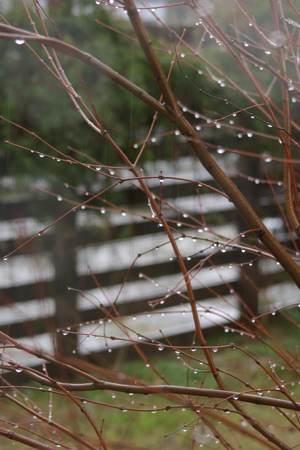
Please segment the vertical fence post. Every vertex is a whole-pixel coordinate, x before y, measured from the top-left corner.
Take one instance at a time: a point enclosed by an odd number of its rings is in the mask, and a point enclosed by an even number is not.
[[[258,316],[258,293],[256,287],[251,283],[252,279],[256,285],[260,286],[260,271],[258,261],[255,261],[252,266],[248,264],[251,259],[251,254],[245,252],[245,260],[241,259],[244,264],[242,268],[243,273],[240,277],[237,289],[246,307],[242,307],[242,311],[246,313],[249,317],[248,307],[254,316]],[[247,200],[254,208],[259,217],[262,217],[261,208],[259,204],[259,199],[262,193],[262,185],[251,182],[242,177],[238,177],[236,184]],[[259,169],[259,164],[257,158],[239,158],[239,166],[238,170],[243,174],[248,176],[254,179],[258,177]],[[249,227],[237,211],[236,218],[237,226],[240,233],[246,230]]]
[[[56,308],[55,317],[55,325],[57,329],[63,329],[68,331],[68,327],[81,321],[77,312],[76,297],[76,292],[67,288],[76,286],[76,229],[75,218],[76,212],[68,215],[63,219],[58,222],[55,226],[55,233],[53,253],[53,262],[55,270],[54,295]],[[56,350],[59,356],[70,356],[77,343],[76,335],[71,333],[66,334],[61,332],[56,332]]]

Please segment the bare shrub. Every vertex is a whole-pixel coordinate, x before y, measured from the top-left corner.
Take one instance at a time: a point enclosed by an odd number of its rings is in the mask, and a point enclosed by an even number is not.
[[[169,5],[164,16],[154,7],[135,5],[132,0],[110,3],[96,1],[97,7],[124,10],[135,33],[128,29],[123,37],[141,46],[148,73],[159,89],[159,95],[150,94],[94,56],[61,39],[55,26],[37,0],[33,0],[35,11],[23,4],[32,31],[20,29],[2,19],[0,38],[16,42],[29,58],[38,58],[46,74],[63,87],[81,118],[110,150],[109,165],[99,150],[95,156],[81,150],[56,148],[35,132],[12,122],[3,115],[2,121],[24,134],[33,135],[42,151],[11,141],[7,144],[59,162],[70,170],[78,166],[101,179],[101,190],[85,193],[84,202],[54,193],[48,193],[72,206],[59,220],[81,209],[93,209],[154,224],[159,231],[133,256],[116,252],[116,261],[122,256],[127,265],[127,272],[114,298],[109,298],[95,278],[101,300],[80,293],[97,308],[88,332],[82,332],[78,322],[58,330],[62,336],[77,336],[79,344],[72,355],[53,354],[23,344],[1,331],[2,407],[0,432],[5,446],[25,444],[37,449],[62,448],[151,448],[162,445],[185,448],[254,448],[296,448],[299,444],[298,390],[299,374],[297,298],[285,298],[284,289],[300,286],[300,275],[298,246],[300,210],[297,188],[299,73],[299,11],[292,1],[251,2],[187,1],[181,5],[182,17],[188,9],[195,23],[186,30],[173,30],[162,20],[179,5]],[[85,65],[120,86],[154,112],[153,121],[132,125],[137,140],[128,153],[120,144],[112,123],[106,123],[106,112],[98,98],[91,98],[81,71]],[[108,352],[122,343],[130,344],[153,375],[151,384],[146,374],[120,373],[100,362],[89,363],[75,353],[84,345],[88,348],[96,337],[106,343]],[[148,290],[164,289],[163,295],[150,294],[149,310],[125,311],[119,300],[133,271],[149,254],[157,262],[157,274],[153,277],[140,271],[140,280],[149,284]],[[195,179],[166,172],[157,150],[147,151],[160,140],[159,149],[170,144],[170,136],[194,157]],[[265,214],[266,206],[258,203],[258,197],[268,190],[273,199],[277,215],[284,223],[285,236],[271,234]],[[223,236],[217,212],[203,206],[204,192],[209,194],[217,209],[232,204],[239,215]],[[173,179],[192,188],[197,209],[191,210],[186,201],[167,200],[166,189]],[[143,206],[138,210],[127,204],[117,203],[120,184],[143,194]],[[155,48],[139,15],[140,9],[147,9],[162,31]],[[171,286],[162,285],[159,261],[167,256],[180,270]],[[172,318],[179,313],[193,317],[193,335],[188,344],[175,338],[185,321]],[[161,432],[157,421],[144,438],[140,435],[141,421],[148,422],[150,411],[170,428]],[[41,361],[42,370],[23,365],[14,356],[19,349]],[[279,291],[279,280],[285,283],[279,304],[263,288],[270,283]],[[278,315],[285,324],[288,341],[271,325]],[[174,369],[166,377],[160,365],[175,353]],[[222,292],[210,287],[208,279],[213,271],[222,281]],[[122,428],[121,412],[130,413],[133,422],[129,431]],[[8,377],[14,371],[28,381],[22,388]],[[198,298],[199,287],[206,290],[206,297],[218,300],[210,304]],[[240,284],[232,285],[229,270],[236,270],[240,277]],[[145,169],[149,155],[159,162],[151,171]],[[215,335],[206,334],[206,320],[216,325]],[[179,77],[183,88],[177,93],[172,87],[174,77]],[[165,418],[177,409],[177,428]],[[119,423],[120,435],[110,433],[110,422]],[[5,256],[6,261],[26,245],[28,240]],[[71,83],[69,72],[78,75],[77,88]],[[47,363],[61,370],[60,375],[52,375]],[[63,55],[69,56],[68,72],[61,63]],[[163,70],[161,62],[168,55],[168,74]],[[51,227],[52,223],[31,237],[30,242]],[[165,333],[171,323],[176,324],[177,332]],[[184,365],[182,382],[174,381]],[[119,17],[115,15],[115,32],[118,36]],[[203,181],[203,167],[212,178]],[[79,192],[75,175],[73,186],[67,188]],[[258,308],[258,298],[263,298],[264,310]],[[154,318],[156,326],[151,328],[148,323]],[[66,403],[69,413],[60,411]],[[158,359],[151,351],[158,349]],[[127,118],[131,115],[128,103]]]

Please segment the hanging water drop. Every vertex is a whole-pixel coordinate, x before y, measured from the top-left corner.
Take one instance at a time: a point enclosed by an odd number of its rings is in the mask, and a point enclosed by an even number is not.
[[[24,42],[24,39],[17,38],[15,41],[15,42],[17,45],[21,45],[24,44],[25,40]]]

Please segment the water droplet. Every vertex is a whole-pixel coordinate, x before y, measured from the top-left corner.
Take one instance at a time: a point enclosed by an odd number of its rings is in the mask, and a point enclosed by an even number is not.
[[[243,134],[242,133],[238,133],[238,138],[242,138],[243,136]]]
[[[199,131],[201,130],[201,126],[196,126],[196,130]]]
[[[20,367],[18,366],[17,366],[16,365],[15,372],[20,373],[24,370]]]
[[[39,154],[39,157],[42,158],[46,155],[43,154]]]
[[[15,42],[17,45],[21,45],[24,44],[25,41],[22,39],[19,38],[15,40]]]
[[[217,151],[218,154],[222,154],[226,152],[225,151],[223,148],[219,148]]]
[[[203,74],[203,71],[202,70],[198,70],[198,74],[201,75]]]
[[[255,323],[255,319],[252,319],[251,322],[254,323]]]
[[[219,350],[215,348],[211,350],[214,352],[215,353]]]
[[[238,395],[234,396],[233,397],[234,400],[238,400],[240,398],[237,396]]]
[[[6,257],[3,257],[4,262],[5,261],[8,260],[8,257],[4,256]]]
[[[127,215],[126,212],[122,212],[122,216],[126,217],[125,216]]]
[[[253,137],[253,133],[249,132],[248,131],[247,135],[249,138]]]
[[[108,348],[108,352],[111,353],[112,351],[112,349],[110,348]]]
[[[228,327],[227,329],[226,327],[224,331],[226,332],[224,333],[226,333],[230,332],[229,331]]]
[[[158,351],[163,351],[164,349],[164,347],[159,345],[157,347]]]
[[[67,330],[63,330],[62,333],[64,336],[68,335],[69,334]]]
[[[269,155],[265,154],[263,156],[265,162],[271,162],[272,160],[272,159]]]
[[[217,123],[216,126],[217,129],[221,129],[221,124],[219,123]]]
[[[57,201],[62,201],[62,197],[60,196],[58,196],[57,199]]]

